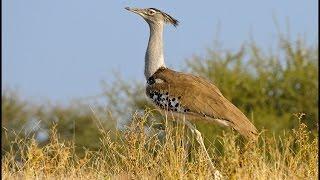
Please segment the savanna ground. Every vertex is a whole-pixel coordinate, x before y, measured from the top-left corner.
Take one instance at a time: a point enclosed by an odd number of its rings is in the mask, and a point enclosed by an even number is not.
[[[4,90],[2,94],[2,178],[7,179],[171,179],[212,179],[206,156],[189,130],[178,121],[170,121],[159,115],[144,95],[143,82],[125,81],[119,76],[114,83],[103,83],[103,93],[97,96],[72,102],[67,106],[53,105],[49,103],[41,105],[22,99],[17,92],[11,89]],[[302,39],[292,40],[281,36],[275,53],[271,51],[265,52],[254,43],[245,44],[235,52],[223,50],[220,46],[209,50],[205,57],[195,56],[188,59],[182,69],[209,79],[216,84],[225,96],[245,113],[261,132],[258,143],[248,143],[235,132],[229,129],[207,124],[195,123],[196,127],[201,132],[213,163],[226,179],[318,179],[318,45],[306,45]],[[106,106],[101,106],[97,101],[107,102]]]

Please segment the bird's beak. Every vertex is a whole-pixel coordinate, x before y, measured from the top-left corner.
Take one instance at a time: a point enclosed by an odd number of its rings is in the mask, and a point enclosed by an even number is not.
[[[143,9],[135,8],[125,7],[125,9],[129,11],[137,14],[142,16],[141,10]]]

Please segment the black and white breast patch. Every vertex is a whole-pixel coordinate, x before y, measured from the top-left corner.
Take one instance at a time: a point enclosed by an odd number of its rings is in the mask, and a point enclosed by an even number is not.
[[[155,78],[151,76],[152,77],[148,78],[147,83],[149,85],[151,85],[155,83],[161,83],[165,82],[161,79],[157,78],[155,80]]]
[[[153,91],[148,94],[151,99],[156,105],[162,109],[164,109],[170,111],[174,111],[184,113],[182,112],[187,112],[190,110],[182,106],[180,99],[181,99],[181,96],[177,97],[174,97],[170,96],[168,92],[163,92]]]

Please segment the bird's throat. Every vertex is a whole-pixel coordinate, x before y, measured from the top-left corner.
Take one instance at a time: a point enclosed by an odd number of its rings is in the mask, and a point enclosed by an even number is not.
[[[150,34],[149,38],[148,45],[145,56],[145,75],[146,79],[147,79],[153,75],[160,67],[165,67],[163,49],[163,24],[161,23],[157,24],[153,23],[149,23],[150,30]]]

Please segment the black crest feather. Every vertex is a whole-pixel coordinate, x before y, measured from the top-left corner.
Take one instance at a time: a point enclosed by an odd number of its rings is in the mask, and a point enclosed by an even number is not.
[[[175,26],[175,27],[178,26],[179,22],[179,21],[168,14],[158,9],[154,8],[149,8],[156,11],[162,14],[164,18],[164,22],[167,23],[169,23]]]

